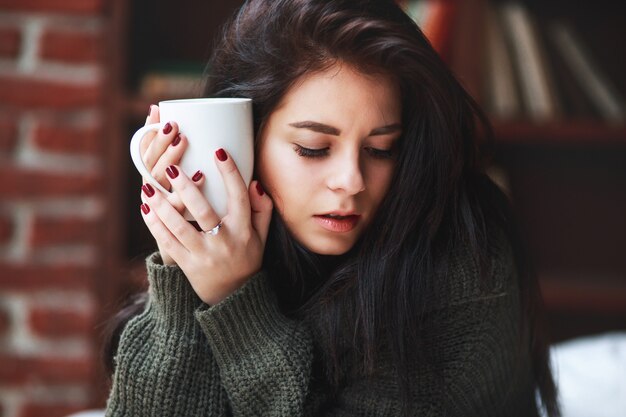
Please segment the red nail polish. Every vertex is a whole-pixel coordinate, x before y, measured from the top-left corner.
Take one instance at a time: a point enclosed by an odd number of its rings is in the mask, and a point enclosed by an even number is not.
[[[141,209],[146,216],[150,211],[150,209],[148,205],[144,203],[144,204],[141,205]]]
[[[165,124],[163,128],[163,133],[165,134],[169,134],[172,130],[172,126],[169,122]]]
[[[179,175],[179,171],[177,169],[174,165],[170,165],[166,170],[167,175],[172,179],[174,179]]]
[[[259,182],[257,182],[256,187],[257,191],[260,196],[263,196],[265,192],[264,192],[263,188]]]
[[[216,151],[216,154],[219,160],[223,162],[224,161],[226,161],[228,157],[225,151],[221,148]]]
[[[203,175],[201,171],[197,171],[192,178],[192,181],[196,182],[200,181],[203,176]]]
[[[173,146],[177,146],[180,143],[181,139],[180,133],[176,135],[171,145]]]
[[[155,193],[155,191],[153,187],[149,184],[144,184],[142,187],[143,192],[145,193],[147,197],[152,197]]]

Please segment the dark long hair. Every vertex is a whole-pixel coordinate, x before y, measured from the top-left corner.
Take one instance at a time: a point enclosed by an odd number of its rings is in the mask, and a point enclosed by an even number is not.
[[[364,73],[388,76],[398,83],[402,97],[403,134],[399,140],[394,179],[372,222],[349,253],[336,257],[316,255],[304,248],[292,237],[278,213],[274,212],[263,263],[270,276],[283,310],[288,314],[303,317],[315,310],[326,367],[326,375],[335,388],[341,384],[343,351],[348,347],[357,352],[359,373],[371,374],[384,346],[390,353],[399,379],[405,411],[409,404],[409,369],[419,353],[421,317],[433,299],[445,301],[447,295],[434,280],[447,276],[451,261],[449,254],[469,247],[481,275],[487,278],[494,245],[493,230],[504,231],[512,245],[519,278],[523,318],[520,334],[520,350],[531,351],[535,385],[550,416],[558,415],[555,384],[550,373],[547,344],[538,332],[537,316],[540,296],[535,277],[528,268],[508,200],[484,174],[481,147],[491,143],[491,129],[483,113],[454,77],[413,21],[392,0],[248,0],[227,25],[216,43],[208,69],[206,96],[253,98],[255,130],[260,131],[268,117],[288,90],[305,74],[326,69],[338,61],[346,63]],[[346,325],[354,337],[346,339]]]

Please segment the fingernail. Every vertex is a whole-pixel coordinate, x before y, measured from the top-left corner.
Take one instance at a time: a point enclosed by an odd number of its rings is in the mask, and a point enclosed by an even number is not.
[[[177,146],[180,143],[181,139],[180,133],[176,135],[171,145],[173,146]]]
[[[259,182],[256,183],[256,188],[259,195],[262,196],[263,196],[265,192],[264,192],[263,188]]]
[[[221,161],[226,161],[228,157],[225,151],[221,148],[216,151],[217,158]]]
[[[150,209],[148,205],[144,203],[144,204],[141,205],[141,209],[146,216],[150,211]]]
[[[175,179],[179,174],[178,170],[177,169],[174,165],[170,165],[166,170],[167,175],[172,179]]]
[[[196,182],[200,181],[203,176],[203,175],[201,171],[197,171],[192,178],[192,181]]]
[[[163,133],[165,134],[169,134],[172,130],[172,126],[169,122],[165,124],[163,128]]]
[[[143,192],[145,193],[147,197],[152,197],[155,193],[155,191],[153,187],[149,184],[144,184],[142,187]]]

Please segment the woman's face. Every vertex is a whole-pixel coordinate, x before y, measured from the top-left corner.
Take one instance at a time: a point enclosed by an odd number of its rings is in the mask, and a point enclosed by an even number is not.
[[[260,181],[273,199],[275,208],[281,216],[290,232],[304,247],[318,254],[339,255],[348,251],[370,223],[389,187],[395,164],[394,144],[401,134],[401,103],[398,88],[392,81],[382,76],[367,76],[344,64],[336,64],[330,69],[305,76],[287,92],[260,132],[257,160],[257,170]],[[329,215],[347,216],[335,218]]]

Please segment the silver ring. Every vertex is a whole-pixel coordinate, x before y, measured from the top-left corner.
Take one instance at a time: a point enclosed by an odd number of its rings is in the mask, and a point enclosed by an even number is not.
[[[223,223],[220,219],[220,221],[215,227],[208,231],[205,231],[205,233],[207,233],[213,236],[217,235],[219,231],[223,224]]]

